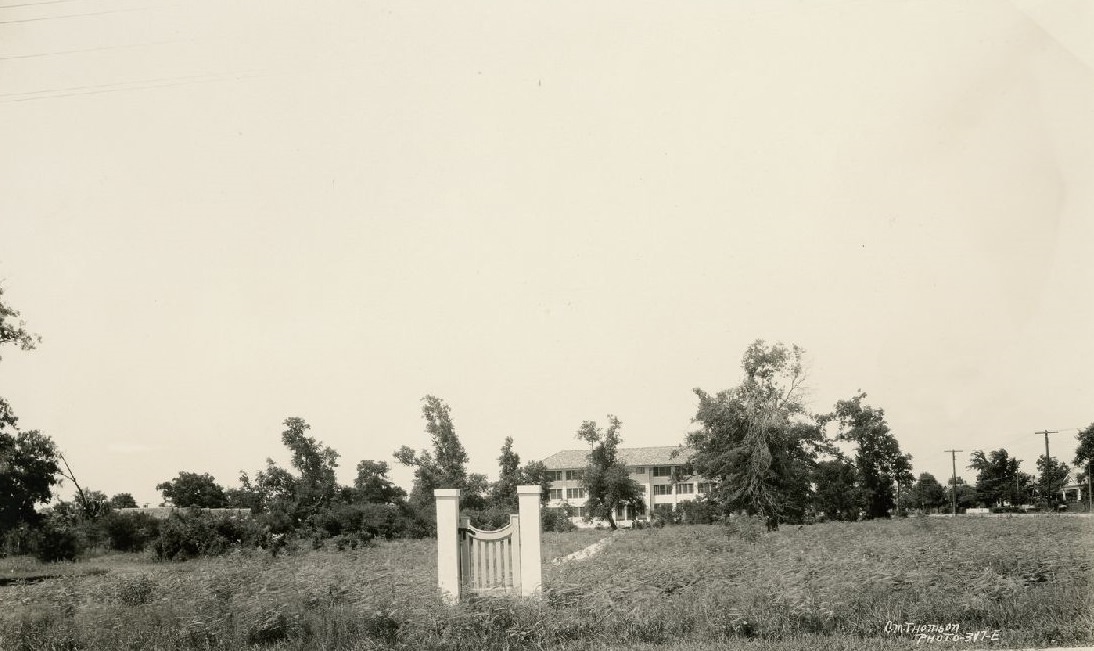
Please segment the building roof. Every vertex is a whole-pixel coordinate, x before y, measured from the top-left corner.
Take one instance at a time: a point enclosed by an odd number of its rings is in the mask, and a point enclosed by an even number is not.
[[[618,448],[618,456],[624,465],[633,466],[658,465],[679,465],[685,463],[692,454],[692,449],[682,446],[655,446],[653,447]],[[579,450],[564,450],[551,455],[542,461],[548,470],[583,468],[588,465],[588,448]]]

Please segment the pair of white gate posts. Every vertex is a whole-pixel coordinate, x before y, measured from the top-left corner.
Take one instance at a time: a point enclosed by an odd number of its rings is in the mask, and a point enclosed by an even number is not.
[[[521,485],[517,487],[519,514],[510,515],[510,524],[498,531],[486,531],[473,528],[467,518],[460,519],[459,509],[460,489],[435,489],[436,508],[438,585],[445,600],[451,604],[470,594],[515,594],[525,597],[535,596],[542,588],[541,532],[541,487],[537,485]]]

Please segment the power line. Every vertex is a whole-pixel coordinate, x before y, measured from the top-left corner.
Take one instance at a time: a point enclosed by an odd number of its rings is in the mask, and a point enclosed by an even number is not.
[[[45,0],[40,2],[28,2],[16,4],[0,5],[0,9],[6,9],[24,7],[30,7],[44,5],[60,4],[73,2],[86,1],[84,0]]]
[[[17,55],[0,56],[0,60],[9,60],[33,58],[49,56],[57,56],[81,53],[149,46],[165,45],[180,42],[178,41],[157,41],[159,42],[142,43],[108,46],[50,52],[45,52]]]
[[[146,8],[130,8],[128,9],[118,9],[76,14],[71,14],[55,16],[48,16],[29,18],[0,21],[0,25],[43,21],[96,16],[116,13],[146,11],[150,9]]]
[[[73,87],[48,89],[18,93],[0,94],[0,103],[8,103],[67,97],[74,96],[171,87],[195,83],[203,83],[227,80],[238,80],[244,78],[257,76],[257,73],[246,73],[239,73],[204,75],[194,75],[178,77]]]

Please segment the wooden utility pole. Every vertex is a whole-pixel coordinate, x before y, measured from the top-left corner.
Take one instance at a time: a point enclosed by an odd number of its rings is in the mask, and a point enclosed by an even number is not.
[[[953,473],[951,494],[952,510],[952,515],[956,516],[957,500],[956,496],[957,486],[956,463],[956,452],[963,452],[963,450],[947,450],[945,451],[951,453],[953,468]]]
[[[1058,431],[1053,431],[1045,430],[1040,432],[1035,432],[1035,434],[1042,435],[1043,433],[1045,440],[1045,454],[1046,460],[1050,458],[1049,445],[1049,441],[1048,434],[1058,433]]]

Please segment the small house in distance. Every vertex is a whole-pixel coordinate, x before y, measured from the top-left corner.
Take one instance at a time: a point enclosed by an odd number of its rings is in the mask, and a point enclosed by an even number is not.
[[[677,446],[618,448],[618,458],[628,469],[630,475],[644,490],[643,500],[654,511],[673,511],[680,502],[691,501],[712,491],[712,481],[693,474],[688,461],[693,452],[688,448]],[[576,450],[563,450],[544,459],[550,481],[548,508],[558,509],[571,506],[573,516],[570,520],[580,527],[594,527],[598,522],[585,522],[587,494],[582,479],[588,463],[589,449]],[[649,515],[621,505],[616,507],[613,517],[619,527],[630,527],[637,521],[647,520]]]

